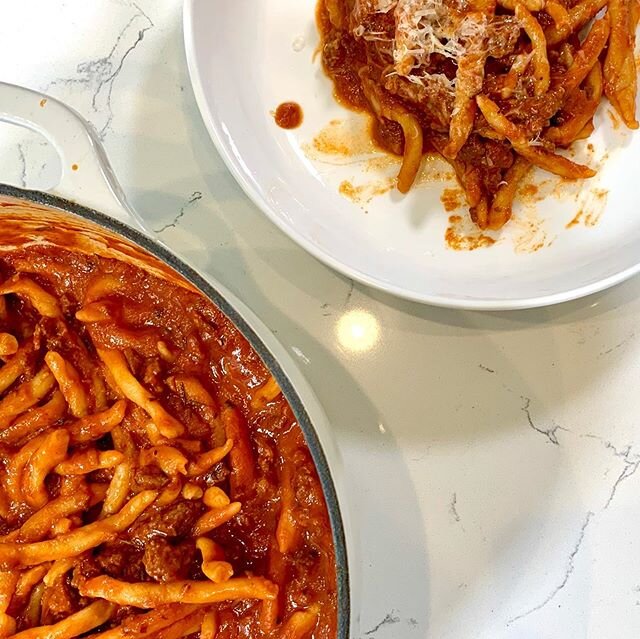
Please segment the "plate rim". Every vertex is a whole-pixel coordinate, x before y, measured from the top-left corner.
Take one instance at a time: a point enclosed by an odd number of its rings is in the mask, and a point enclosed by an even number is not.
[[[342,262],[315,244],[273,212],[269,204],[257,189],[249,172],[245,171],[225,141],[220,124],[214,116],[203,87],[196,50],[193,26],[194,22],[194,8],[199,0],[183,0],[183,35],[188,74],[200,116],[211,139],[223,162],[245,194],[269,220],[294,242],[319,261],[344,276],[374,289],[401,299],[426,305],[461,310],[484,311],[498,311],[521,310],[545,307],[582,298],[605,290],[625,281],[640,272],[640,259],[634,264],[611,275],[591,283],[557,292],[529,297],[502,299],[465,298],[442,294],[423,293],[384,281]]]

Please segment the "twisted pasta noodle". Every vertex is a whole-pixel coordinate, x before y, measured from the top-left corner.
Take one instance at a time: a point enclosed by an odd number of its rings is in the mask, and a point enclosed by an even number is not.
[[[0,429],[6,429],[13,421],[19,415],[35,405],[48,394],[55,384],[55,378],[47,368],[42,368],[32,379],[23,383],[14,391],[5,396],[0,402]]]
[[[227,522],[241,511],[241,502],[232,502],[229,504],[219,508],[215,508],[202,515],[196,522],[193,529],[194,535],[199,536],[203,535]]]
[[[124,418],[126,409],[126,402],[122,399],[116,401],[111,407],[101,412],[92,414],[78,420],[72,424],[67,428],[72,442],[77,443],[87,442],[98,439],[103,435],[110,432],[121,423]]]
[[[82,417],[87,415],[89,409],[87,396],[77,371],[73,366],[58,353],[51,351],[45,355],[45,361],[51,372],[56,380],[63,395],[69,406],[71,413],[76,417]]]
[[[610,30],[609,23],[609,19],[605,17],[594,22],[579,51],[574,55],[573,62],[562,80],[562,86],[566,94],[569,94],[580,86],[590,71],[596,63],[607,42]]]
[[[571,27],[571,20],[568,11],[561,3],[554,0],[547,0],[544,9],[550,15],[554,22],[554,27],[559,31],[568,31]]]
[[[466,142],[472,130],[476,112],[476,105],[473,98],[482,90],[483,71],[485,56],[478,54],[469,54],[460,59],[458,70],[458,80],[456,88],[449,132],[450,141],[442,153],[448,158],[455,158],[460,150]]]
[[[49,564],[44,564],[42,565],[34,566],[21,573],[18,579],[15,587],[14,600],[25,600],[29,597],[33,590],[42,579],[49,569]]]
[[[222,489],[216,486],[210,487],[204,492],[203,499],[203,503],[210,508],[220,508],[230,504],[230,499]]]
[[[557,154],[551,153],[539,147],[533,147],[526,145],[514,145],[516,151],[534,165],[566,179],[586,179],[595,176],[596,172],[588,166],[578,164],[564,157]]]
[[[402,193],[407,193],[413,184],[418,173],[422,159],[423,137],[422,130],[416,117],[410,113],[397,109],[391,109],[389,112],[389,119],[398,123],[402,128],[404,139],[404,144],[403,161],[397,179],[397,188]]]
[[[14,356],[0,368],[0,393],[5,392],[26,370],[28,360],[33,348],[32,344],[28,343],[20,347]],[[0,299],[5,299],[1,297]]]
[[[585,81],[584,92],[580,92],[572,116],[568,121],[561,125],[549,128],[545,135],[546,139],[560,146],[567,146],[577,139],[583,130],[592,119],[598,107],[603,92],[602,73],[600,63],[596,62],[589,73]]]
[[[112,435],[116,449],[124,453],[124,460],[116,466],[110,483],[106,493],[101,512],[101,517],[107,517],[120,510],[127,498],[133,473],[133,461],[129,453],[128,449],[131,444],[131,436],[119,426],[113,429]]]
[[[14,572],[4,571],[0,573],[0,637],[7,637],[15,633],[16,623],[15,618],[7,614],[7,610],[11,602],[15,589],[15,587],[19,576]]]
[[[277,382],[273,376],[270,376],[265,383],[257,389],[251,400],[252,408],[260,408],[273,401],[279,396],[281,395],[281,390]]]
[[[115,609],[113,605],[104,601],[95,601],[85,608],[75,613],[55,624],[47,626],[42,626],[20,632],[14,635],[14,639],[72,639],[101,625],[111,617]]]
[[[189,482],[182,487],[181,492],[183,498],[189,500],[201,499],[204,494],[204,490],[197,485]]]
[[[154,462],[167,475],[174,475],[179,474],[186,475],[188,460],[184,454],[176,448],[168,445],[159,445],[143,449],[140,453],[139,462],[141,466],[149,465]]]
[[[201,568],[206,577],[215,583],[221,583],[230,579],[233,575],[233,569],[232,565],[224,560],[224,556],[221,548],[212,540],[205,537],[199,537],[196,542],[196,546],[201,553],[202,557],[202,561]]]
[[[45,486],[45,480],[48,474],[60,463],[65,459],[70,436],[65,429],[54,429],[44,434],[42,439],[26,464],[23,471],[22,486],[22,495],[27,504],[35,508],[42,508],[48,501],[48,492]]]
[[[522,3],[517,2],[515,8],[515,16],[520,22],[532,45],[532,63],[534,71],[533,77],[535,89],[535,95],[539,96],[544,94],[548,91],[550,84],[550,67],[548,59],[545,36],[541,26],[538,22]]]
[[[397,180],[398,190],[402,193],[408,192],[416,178],[422,160],[423,142],[423,133],[417,118],[405,109],[396,104],[388,105],[381,100],[376,83],[369,77],[362,73],[363,89],[373,109],[379,116],[398,123],[402,129],[404,142],[403,159]]]
[[[201,454],[193,461],[188,465],[188,469],[183,473],[193,477],[203,474],[233,451],[234,447],[234,439],[228,438],[223,446],[212,449]],[[238,435],[237,430],[232,433]],[[229,418],[226,423],[230,423]]]
[[[230,404],[222,408],[221,417],[228,439],[225,447],[229,445],[230,440],[233,444],[228,454],[231,467],[230,488],[230,495],[234,498],[243,494],[255,481],[255,466],[251,444],[249,438],[247,426],[238,410]]]
[[[594,131],[595,128],[593,122],[592,118],[583,128],[576,137],[576,140],[586,139],[589,138]]]
[[[495,195],[488,215],[487,228],[498,229],[502,227],[511,217],[513,203],[518,187],[531,167],[529,161],[519,155],[505,175],[504,182],[497,191]]]
[[[52,586],[61,579],[78,563],[78,557],[71,557],[69,558],[59,559],[53,562],[47,573],[43,576],[43,583],[47,586]]]
[[[281,489],[280,494],[281,506],[281,510],[276,533],[276,538],[280,552],[284,554],[292,551],[296,543],[298,536],[298,532],[293,511],[295,503],[295,497],[292,484],[292,470],[289,463],[283,462],[281,469]]]
[[[159,496],[156,503],[161,507],[174,502],[182,492],[182,483],[178,476],[174,476],[169,484],[164,489]]]
[[[58,389],[52,393],[51,397],[44,405],[30,409],[19,417],[9,426],[0,432],[0,442],[13,445],[18,443],[31,436],[38,434],[51,426],[61,419],[66,411],[67,405],[63,395]]]
[[[45,317],[54,318],[62,318],[62,312],[57,299],[38,284],[28,277],[16,276],[0,286],[0,295],[15,294],[27,298],[38,312]]]
[[[87,639],[127,639],[133,637],[140,639],[151,636],[173,626],[197,610],[196,605],[170,604],[153,609],[147,613],[135,615],[124,620],[122,624],[98,635],[92,635]]]
[[[260,577],[235,577],[222,583],[191,581],[177,581],[165,584],[147,583],[131,583],[119,581],[107,576],[100,576],[88,580],[79,590],[84,596],[95,597],[123,605],[145,608],[152,608],[173,603],[196,604],[210,604],[223,601],[242,599],[273,599],[277,596],[278,588],[268,580]]]
[[[111,468],[123,462],[124,456],[120,451],[99,451],[93,448],[88,450],[78,452],[55,465],[54,471],[61,475],[83,475],[91,473],[97,470]]]
[[[200,639],[215,639],[218,629],[218,620],[217,615],[214,610],[211,612],[205,613],[201,626],[200,633]]]
[[[100,358],[105,364],[111,373],[115,382],[125,397],[142,408],[149,414],[159,431],[164,437],[173,438],[181,435],[184,431],[184,427],[172,416],[167,412],[153,395],[146,389],[139,382],[132,374],[122,352],[98,348],[97,352]]]
[[[7,494],[12,501],[22,503],[24,499],[22,492],[22,477],[24,469],[34,453],[38,448],[46,435],[45,432],[31,440],[20,448],[11,458],[7,466],[6,471],[3,477],[4,481],[4,488]]]
[[[568,38],[571,34],[576,32],[584,26],[595,17],[598,12],[607,4],[609,0],[584,0],[568,10],[568,21],[563,21],[561,25],[554,25],[545,32],[546,40],[549,45],[555,45]]]
[[[549,2],[544,0],[498,0],[498,4],[505,9],[515,11],[518,5],[523,6],[528,12],[538,12],[548,7]]]
[[[604,62],[604,91],[607,96],[627,126],[632,129],[638,129],[638,122],[635,115],[636,111],[637,73],[634,54],[635,38],[635,27],[631,28],[632,21],[631,6],[636,0],[608,0],[608,13],[611,23],[611,31],[608,48]]]
[[[28,566],[58,559],[72,557],[97,546],[111,539],[119,532],[130,526],[145,509],[153,502],[157,495],[155,491],[143,491],[135,496],[116,514],[109,517],[84,526],[51,540],[23,544],[17,543],[0,543],[0,565],[9,567],[20,566]]]
[[[526,138],[526,132],[501,114],[497,105],[485,95],[477,97],[478,106],[489,123],[496,131],[508,139],[519,154],[535,165],[557,175],[570,179],[583,179],[595,176],[595,171],[585,166],[573,162],[562,156],[551,153],[541,148],[530,146]]]

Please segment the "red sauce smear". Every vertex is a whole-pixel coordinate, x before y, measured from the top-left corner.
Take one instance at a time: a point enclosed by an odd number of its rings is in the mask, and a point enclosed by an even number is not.
[[[275,121],[278,126],[285,129],[293,129],[298,127],[302,123],[303,117],[303,111],[299,104],[292,102],[282,102],[277,108],[274,115]]]

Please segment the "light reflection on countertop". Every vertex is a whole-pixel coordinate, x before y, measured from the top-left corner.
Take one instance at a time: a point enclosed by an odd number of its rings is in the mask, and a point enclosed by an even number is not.
[[[348,351],[356,353],[362,353],[372,350],[377,344],[380,338],[380,324],[374,315],[369,311],[362,309],[356,309],[345,312],[338,320],[336,324],[336,333],[338,341],[341,347]]]

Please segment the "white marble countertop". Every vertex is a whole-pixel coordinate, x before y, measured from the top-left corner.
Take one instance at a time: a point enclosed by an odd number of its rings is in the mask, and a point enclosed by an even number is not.
[[[166,242],[224,283],[257,312],[295,357],[322,402],[333,425],[349,471],[351,497],[361,530],[363,584],[360,639],[451,639],[634,638],[640,636],[640,398],[640,277],[595,297],[545,310],[491,314],[446,311],[403,302],[350,283],[306,254],[283,235],[247,200],[223,165],[205,131],[192,96],[183,53],[180,0],[25,0],[5,3],[0,29],[0,79],[47,91],[79,110],[100,132],[112,164],[133,205]],[[42,189],[54,183],[58,166],[54,151],[35,134],[1,126],[0,181]],[[356,311],[364,311],[372,324],[369,341],[345,340],[341,328]]]

